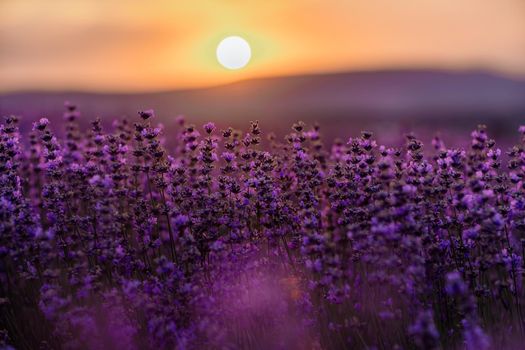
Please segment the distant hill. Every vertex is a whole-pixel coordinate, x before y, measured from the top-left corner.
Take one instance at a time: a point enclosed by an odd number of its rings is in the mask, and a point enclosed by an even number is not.
[[[471,126],[474,122],[489,122],[504,131],[525,121],[525,80],[513,79],[482,71],[395,70],[357,72],[293,76],[252,79],[210,88],[131,94],[102,94],[86,92],[19,92],[0,95],[0,114],[20,114],[30,119],[45,115],[53,119],[61,115],[64,100],[69,100],[77,104],[85,117],[91,119],[95,116],[106,118],[124,115],[136,116],[137,109],[154,108],[161,120],[167,121],[179,114],[184,114],[196,122],[211,120],[224,124],[244,125],[250,120],[259,119],[263,125],[288,124],[295,120],[318,121],[335,129],[340,125],[353,125],[364,127],[373,122],[380,122],[419,126],[438,127],[454,124]]]

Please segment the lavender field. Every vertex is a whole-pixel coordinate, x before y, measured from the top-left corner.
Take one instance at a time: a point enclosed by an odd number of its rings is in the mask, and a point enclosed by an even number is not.
[[[220,129],[212,123],[194,125],[180,117],[175,128],[164,129],[151,110],[139,112],[136,118],[114,120],[111,127],[93,119],[90,128],[77,125],[80,113],[75,106],[67,103],[63,123],[51,123],[45,117],[34,122],[32,132],[19,132],[17,116],[4,117],[0,129],[0,349],[524,349],[525,337],[525,290],[523,286],[525,243],[525,126],[498,144],[490,138],[490,130],[482,126],[464,137],[465,149],[449,148],[438,138],[425,145],[410,133],[400,145],[381,146],[371,133],[365,131],[342,142],[324,138],[319,126],[294,123],[284,139],[273,135],[270,127],[252,121],[244,130]],[[515,141],[515,147],[497,147]]]

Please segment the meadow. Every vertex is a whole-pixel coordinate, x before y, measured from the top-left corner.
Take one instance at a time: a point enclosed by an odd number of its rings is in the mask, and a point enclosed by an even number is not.
[[[213,123],[194,126],[181,117],[170,131],[157,122],[153,110],[140,111],[132,120],[116,119],[110,128],[94,119],[89,129],[78,127],[79,112],[73,104],[66,104],[63,122],[52,124],[45,118],[37,119],[31,132],[19,132],[17,116],[5,117],[0,127],[0,349],[481,349],[521,349],[525,341],[525,290],[523,286],[525,240],[525,126],[516,131],[517,146],[500,149],[483,125],[464,137],[467,148],[449,148],[439,137],[425,145],[410,133],[399,146],[380,146],[369,131],[342,141],[324,140],[319,126],[296,122],[283,140],[272,135],[270,126],[251,121],[243,131],[228,128],[220,131]]]

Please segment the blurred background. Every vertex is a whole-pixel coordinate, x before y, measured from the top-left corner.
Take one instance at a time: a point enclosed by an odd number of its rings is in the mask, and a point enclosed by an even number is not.
[[[414,131],[426,134],[440,132],[444,139],[462,135],[480,123],[488,124],[491,133],[501,140],[513,142],[518,138],[515,128],[525,121],[525,0],[323,0],[194,0],[190,1],[168,0],[147,1],[131,0],[0,0],[0,114],[20,114],[27,123],[41,116],[60,122],[65,99],[80,106],[83,124],[96,117],[108,120],[125,115],[135,117],[137,110],[153,108],[162,122],[169,126],[180,113],[197,124],[209,119],[223,126],[247,127],[250,120],[259,119],[264,130],[286,131],[294,121],[319,122],[327,135],[346,138],[368,128],[385,140],[407,131]],[[237,34],[248,41],[252,50],[251,60],[246,67],[233,71],[222,67],[216,59],[215,50],[222,38]]]

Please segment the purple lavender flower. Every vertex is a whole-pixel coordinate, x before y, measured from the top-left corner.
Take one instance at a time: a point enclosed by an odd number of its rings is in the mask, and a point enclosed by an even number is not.
[[[153,110],[151,109],[148,110],[140,111],[138,113],[140,117],[144,120],[147,120],[151,118],[155,115]]]
[[[74,104],[66,104],[64,130],[56,132],[47,118],[40,119],[27,134],[18,130],[18,118],[10,115],[0,127],[0,345],[27,348],[282,348],[458,348],[464,345],[469,349],[504,348],[523,341],[525,293],[523,287],[525,232],[525,140],[503,153],[483,125],[473,131],[469,149],[450,149],[437,137],[429,148],[413,134],[406,135],[405,146],[379,145],[370,131],[344,141],[335,140],[326,148],[320,126],[297,122],[281,142],[274,134],[265,139],[258,122],[251,122],[244,131],[228,128],[215,135],[215,124],[206,122],[203,133],[180,117],[174,132],[153,121],[153,110],[142,111],[136,124],[123,118],[107,125],[96,119],[86,131],[77,122],[79,111]]]

